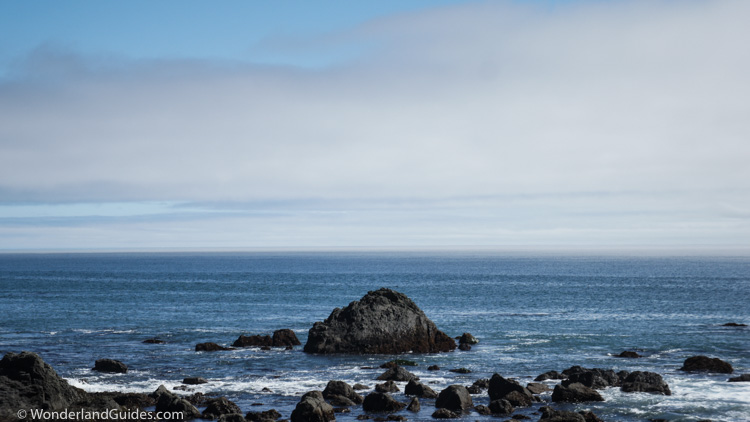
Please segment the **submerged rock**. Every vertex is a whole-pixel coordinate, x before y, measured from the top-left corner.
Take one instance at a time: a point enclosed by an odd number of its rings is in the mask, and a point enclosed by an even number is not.
[[[710,357],[700,355],[691,357],[685,360],[683,366],[679,369],[683,371],[694,372],[727,373],[732,373],[733,369],[732,365],[718,358],[708,358]]]
[[[433,412],[432,417],[436,419],[448,419],[459,418],[460,414],[445,408],[440,408]]]
[[[418,397],[413,397],[409,403],[406,409],[412,412],[419,412],[421,409],[421,405],[419,401]]]
[[[728,382],[750,382],[750,374],[742,374],[742,375],[728,379]]]
[[[204,343],[200,343],[195,346],[195,350],[196,352],[203,351],[220,351],[235,350],[232,348],[230,348],[218,345],[217,343],[210,342],[206,342]]]
[[[568,377],[567,376],[558,372],[559,371],[548,371],[544,373],[537,376],[537,377],[533,380],[538,382],[552,379],[553,380],[560,380],[565,379]]]
[[[334,410],[330,404],[326,403],[322,394],[320,391],[311,391],[302,396],[292,413],[290,418],[291,422],[327,422],[335,420]]]
[[[730,323],[726,323],[721,326],[728,327],[747,327],[748,325],[743,323],[739,323],[731,322]]]
[[[624,351],[614,357],[625,358],[640,358],[643,356],[634,351]]]
[[[195,385],[208,383],[209,382],[205,379],[201,377],[188,377],[183,379],[182,384],[191,385]]]
[[[410,352],[429,353],[452,351],[456,348],[455,341],[437,328],[433,322],[406,295],[392,290],[383,288],[379,290],[368,292],[361,300],[352,302],[344,309],[336,308],[325,321],[315,323],[309,331],[308,340],[304,347],[304,352],[325,354],[334,353],[393,354]]]

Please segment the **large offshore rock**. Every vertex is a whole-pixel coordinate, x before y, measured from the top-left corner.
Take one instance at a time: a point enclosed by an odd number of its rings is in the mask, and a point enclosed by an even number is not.
[[[336,308],[325,321],[315,323],[309,331],[308,340],[304,347],[304,352],[325,354],[336,353],[376,354],[393,354],[410,352],[429,353],[451,351],[456,348],[455,341],[437,328],[435,324],[421,311],[413,301],[403,294],[386,288],[370,291],[361,300],[353,302],[343,309]]]

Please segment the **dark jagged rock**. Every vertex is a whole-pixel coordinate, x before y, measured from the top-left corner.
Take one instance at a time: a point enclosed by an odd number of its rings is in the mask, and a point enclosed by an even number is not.
[[[241,414],[241,409],[234,403],[229,400],[225,397],[218,397],[220,398],[210,399],[207,403],[207,407],[202,413],[202,418],[212,420],[217,419],[221,416],[227,414]]]
[[[409,403],[407,407],[407,410],[415,413],[420,411],[421,409],[421,405],[419,401],[418,397],[413,397]]]
[[[148,395],[141,393],[124,393],[115,392],[111,393],[88,393],[91,394],[105,394],[109,396],[119,405],[127,409],[142,409],[153,406],[156,404],[155,400]]]
[[[217,343],[210,342],[206,342],[204,343],[200,343],[195,346],[195,350],[196,352],[203,351],[220,351],[235,350],[232,348],[230,348],[218,345]]]
[[[683,371],[694,372],[727,373],[733,373],[733,367],[729,363],[717,358],[710,358],[706,356],[694,356],[685,360],[683,366],[679,369]]]
[[[0,361],[0,420],[17,420],[16,411],[20,409],[29,409],[34,408],[52,411],[72,408],[77,404],[83,407],[88,407],[86,401],[90,400],[90,396],[82,390],[71,386],[55,372],[53,368],[42,360],[37,354],[30,352],[23,352],[19,353],[7,353]],[[116,403],[108,399],[96,403],[112,404],[117,407]]]
[[[384,383],[380,384],[376,384],[375,389],[377,392],[390,393],[395,392],[399,392],[400,390],[394,381],[387,381]]]
[[[301,345],[301,343],[292,329],[281,329],[273,332],[272,338],[272,346],[277,347],[290,347]]]
[[[406,395],[412,395],[421,398],[436,398],[438,395],[433,389],[426,385],[422,383],[418,382],[414,380],[410,380],[407,384],[404,391]]]
[[[363,410],[370,412],[395,412],[403,409],[406,405],[403,403],[396,401],[389,393],[374,392],[369,394],[364,398],[363,405]]]
[[[304,347],[304,352],[325,354],[334,353],[394,354],[410,352],[421,353],[428,353],[452,351],[456,346],[455,341],[438,329],[435,325],[407,296],[392,290],[383,288],[379,290],[368,292],[361,300],[352,302],[344,309],[336,308],[325,321],[315,323],[309,331],[308,340]]]
[[[466,344],[471,345],[478,344],[479,342],[472,334],[468,333],[463,333],[461,337],[459,339],[459,344]]]
[[[533,400],[533,395],[529,390],[522,386],[516,380],[506,379],[498,374],[492,374],[494,375],[490,378],[488,392],[491,401],[502,399],[512,391],[516,391],[526,396],[531,400]]]
[[[358,383],[351,387],[355,390],[366,390],[370,388],[369,386],[362,384]]]
[[[208,399],[203,393],[197,392],[183,398],[188,401],[191,404],[195,406],[204,406],[207,402]]]
[[[167,343],[165,341],[158,338],[151,338],[149,339],[143,340],[143,342],[141,343],[148,344],[163,344]]]
[[[377,380],[386,381],[386,380],[397,381],[401,381],[420,380],[417,376],[403,368],[399,366],[391,368],[379,376],[378,375]]]
[[[471,396],[466,387],[459,385],[450,385],[441,391],[436,399],[435,406],[438,408],[444,408],[455,411],[461,411],[472,408],[473,404]]]
[[[292,413],[290,418],[291,422],[326,422],[335,420],[333,408],[330,404],[326,403],[322,394],[320,391],[312,391],[303,395]]]
[[[533,380],[538,382],[552,379],[553,380],[560,380],[568,378],[565,375],[553,370],[554,371],[549,371],[539,375]]]
[[[322,393],[324,398],[328,399],[330,397],[335,396],[339,396],[344,397],[350,400],[356,404],[361,404],[363,401],[363,397],[356,392],[350,385],[343,381],[329,381]]]
[[[184,419],[192,419],[200,417],[201,414],[196,407],[187,400],[180,397],[175,394],[170,392],[165,388],[159,395],[156,402],[155,411],[158,412],[182,412]]]
[[[597,368],[591,369],[582,368],[578,365],[567,370],[568,379],[563,381],[562,384],[566,386],[573,383],[580,383],[590,388],[601,389],[612,386],[619,386],[621,380],[613,370],[606,370]]]
[[[436,419],[450,419],[459,418],[461,414],[457,413],[445,408],[440,408],[433,412],[432,417]]]
[[[624,351],[614,357],[625,358],[640,358],[643,356],[634,351]]]
[[[539,420],[539,422],[587,422],[583,415],[570,411],[560,411],[550,408],[552,407],[545,406],[540,409],[542,416]]]
[[[750,382],[750,374],[742,374],[742,375],[728,379],[728,382]]]
[[[489,409],[492,414],[499,415],[508,415],[514,412],[514,408],[512,404],[508,401],[504,399],[497,399],[491,401],[489,405]]]
[[[93,370],[106,373],[127,373],[128,367],[123,363],[117,360],[109,359],[100,359],[96,361]]]
[[[661,375],[652,372],[634,371],[623,381],[621,388],[622,392],[644,392],[656,394],[671,395],[670,389],[667,383],[662,379]]]
[[[562,402],[573,403],[597,401],[604,401],[601,395],[595,390],[578,383],[573,383],[566,386],[560,385],[555,386],[552,395],[552,402]]]
[[[533,382],[528,384],[527,385],[527,389],[533,394],[541,394],[543,393],[552,390],[545,384]]]
[[[248,412],[245,417],[246,421],[257,422],[268,422],[277,420],[282,417],[279,412],[274,409],[264,411],[260,412]]]
[[[512,391],[503,397],[503,399],[508,401],[515,407],[527,407],[531,406],[532,402],[532,397],[518,391]]]
[[[201,377],[188,377],[183,379],[182,384],[191,385],[196,385],[208,383],[209,382],[205,379]]]

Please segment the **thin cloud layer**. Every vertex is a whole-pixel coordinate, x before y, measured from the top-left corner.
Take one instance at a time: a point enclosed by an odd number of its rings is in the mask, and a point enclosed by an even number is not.
[[[410,227],[417,235],[468,244],[478,232],[484,245],[504,239],[487,233],[519,230],[518,242],[534,230],[562,230],[561,240],[602,239],[604,231],[646,226],[652,239],[663,214],[678,216],[684,226],[669,236],[697,241],[739,243],[731,233],[746,233],[750,196],[749,136],[750,52],[745,45],[750,4],[740,1],[582,3],[552,10],[502,3],[456,6],[377,20],[343,33],[297,41],[284,39],[283,49],[327,52],[359,46],[358,59],[314,69],[193,60],[159,62],[87,57],[47,47],[33,52],[0,87],[0,200],[9,203],[156,201],[258,205],[283,200],[298,212],[313,212],[321,207],[299,206],[297,201],[319,200],[336,210],[358,210],[370,235],[347,235],[341,244],[368,243],[379,226]],[[308,229],[323,236],[337,228],[334,218],[322,222],[313,218]],[[440,219],[431,211],[437,202],[450,203],[450,218]],[[427,223],[400,214],[416,209],[431,215]],[[381,221],[372,211],[385,202],[392,218]],[[515,202],[505,199],[520,195],[534,195],[545,200]],[[698,222],[721,225],[721,230],[697,229]],[[446,233],[439,224],[457,224],[456,233]],[[476,223],[463,227],[465,213]],[[494,198],[485,203],[471,198]],[[592,219],[586,213],[607,216]]]

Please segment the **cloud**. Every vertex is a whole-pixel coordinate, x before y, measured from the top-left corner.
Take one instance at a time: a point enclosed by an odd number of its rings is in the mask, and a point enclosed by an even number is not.
[[[651,228],[657,226],[653,211],[720,219],[725,206],[748,209],[750,200],[749,83],[750,54],[743,42],[750,36],[746,23],[750,5],[744,1],[581,2],[551,10],[509,2],[469,4],[382,18],[340,33],[300,40],[267,41],[269,46],[313,53],[361,48],[355,59],[316,69],[193,60],[140,61],[109,57],[89,57],[48,47],[32,53],[0,86],[0,201],[8,203],[159,201],[232,204],[285,201],[308,213],[316,210],[297,201],[330,201],[332,208],[348,210],[387,204],[394,225],[414,224],[413,217],[403,217],[404,201],[424,213],[438,202],[452,202],[451,222],[466,214],[488,213],[473,227],[464,227],[465,236],[499,226],[512,231],[514,223],[529,230],[545,221],[557,228],[583,231],[586,219],[569,213],[571,207],[608,216],[595,227],[625,230],[640,221]],[[504,201],[475,202],[466,198],[504,198],[533,194],[546,200],[507,208]],[[370,214],[372,227],[389,223]],[[546,219],[528,217],[540,208]],[[436,227],[424,222],[425,237]],[[511,215],[505,223],[490,215]],[[606,192],[611,200],[591,193]],[[623,213],[642,217],[622,219]]]

